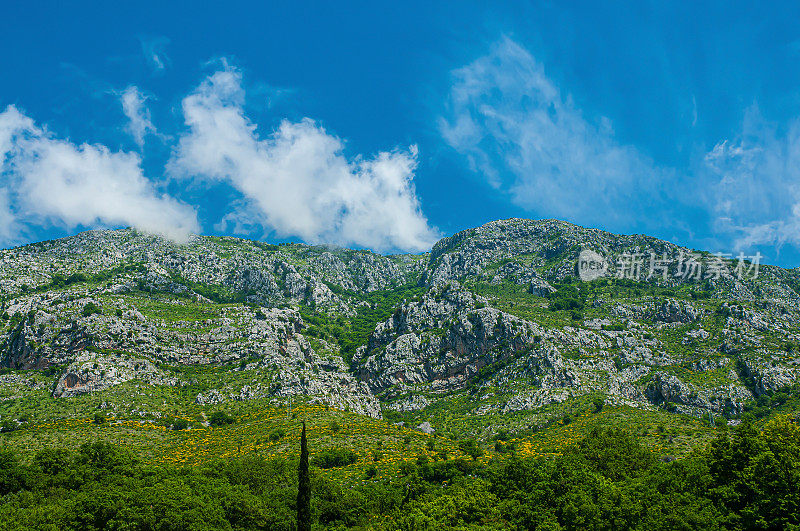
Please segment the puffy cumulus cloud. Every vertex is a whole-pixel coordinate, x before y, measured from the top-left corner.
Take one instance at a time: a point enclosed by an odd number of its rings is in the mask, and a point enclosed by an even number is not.
[[[615,139],[610,122],[602,117],[596,125],[587,120],[569,97],[564,97],[558,88],[546,75],[543,67],[527,50],[507,37],[492,45],[490,53],[455,71],[446,114],[440,121],[440,131],[448,144],[467,157],[473,170],[480,173],[494,187],[509,194],[515,203],[540,215],[561,217],[585,223],[601,223],[607,226],[626,225],[641,214],[637,205],[647,208],[653,201],[632,200],[648,193],[654,198],[664,193],[663,182],[671,177],[633,147],[619,144]]]
[[[788,243],[796,245],[800,244],[800,119],[794,119],[781,135],[776,126],[765,121],[757,108],[753,107],[746,112],[741,134],[736,138],[718,143],[705,157],[706,168],[710,171],[711,192],[706,199],[716,216],[717,230],[734,233],[736,248],[747,248],[757,245],[769,245],[779,247]]]
[[[56,139],[11,105],[0,116],[0,147],[3,155],[0,176],[5,194],[0,201],[0,227],[6,227],[5,240],[15,240],[15,233],[7,227],[24,225],[49,223],[66,227],[131,225],[141,230],[165,236],[178,241],[184,240],[199,228],[194,209],[166,195],[159,194],[151,181],[144,177],[138,154],[111,151],[106,146],[85,144],[77,146],[67,141]]]
[[[380,153],[373,158],[348,160],[343,153],[343,142],[308,118],[296,123],[283,121],[276,130],[264,138],[260,138],[253,123],[245,115],[243,108],[245,94],[241,82],[241,73],[228,67],[210,76],[191,94],[183,100],[183,111],[188,130],[182,137],[169,165],[171,174],[229,183],[242,194],[241,204],[223,220],[241,225],[259,226],[266,231],[273,231],[281,237],[296,236],[308,242],[363,246],[380,251],[396,250],[428,250],[438,236],[423,214],[413,186],[413,179],[417,164],[417,147]]]
[[[149,110],[146,105],[146,101],[147,97],[142,94],[136,86],[131,85],[121,93],[120,98],[124,114],[128,119],[127,129],[141,149],[144,143],[144,138],[147,133],[155,133],[156,129],[152,123]]]

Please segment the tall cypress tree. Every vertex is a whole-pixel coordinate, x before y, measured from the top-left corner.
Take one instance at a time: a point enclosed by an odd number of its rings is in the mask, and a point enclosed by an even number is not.
[[[301,446],[300,461],[298,471],[297,519],[297,527],[298,531],[311,531],[311,507],[310,509],[311,493],[308,453],[306,434],[306,425],[304,420],[301,435]]]

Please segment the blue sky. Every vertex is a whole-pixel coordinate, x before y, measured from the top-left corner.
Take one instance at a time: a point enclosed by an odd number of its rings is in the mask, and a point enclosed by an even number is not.
[[[87,228],[133,226],[180,240],[192,232],[372,248],[382,252],[426,250],[437,238],[502,217],[552,217],[623,233],[645,233],[715,253],[761,252],[768,262],[794,267],[800,264],[800,6],[795,3],[611,3],[459,3],[432,2],[317,4],[235,2],[198,4],[160,3],[6,3],[0,26],[0,214],[0,245],[6,246],[72,234]]]

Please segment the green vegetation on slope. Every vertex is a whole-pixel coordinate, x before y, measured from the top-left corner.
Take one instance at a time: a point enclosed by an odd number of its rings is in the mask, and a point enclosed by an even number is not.
[[[304,305],[300,305],[300,313],[308,327],[305,332],[308,336],[332,341],[339,345],[342,355],[346,362],[350,363],[357,347],[364,345],[377,324],[389,318],[398,306],[404,302],[419,299],[426,290],[413,282],[390,289],[361,293],[345,289],[332,284],[328,284],[331,291],[358,304],[355,317],[349,318],[341,315],[331,316]]]
[[[724,432],[708,445],[677,461],[663,462],[624,430],[596,428],[552,459],[530,458],[504,454],[479,462],[480,451],[456,459],[440,452],[434,461],[426,456],[405,462],[389,477],[375,477],[371,464],[364,467],[358,481],[335,481],[326,471],[311,467],[311,521],[317,529],[370,528],[389,530],[404,529],[793,529],[800,526],[800,429],[795,420],[785,417],[773,420],[760,430],[746,423],[732,433]],[[294,529],[298,488],[296,459],[247,454],[225,459],[213,458],[198,465],[176,464],[156,466],[139,461],[128,450],[103,442],[92,442],[72,451],[49,446],[23,462],[12,450],[0,450],[0,529]],[[290,442],[297,456],[297,436]],[[461,447],[472,451],[476,445],[465,443]]]

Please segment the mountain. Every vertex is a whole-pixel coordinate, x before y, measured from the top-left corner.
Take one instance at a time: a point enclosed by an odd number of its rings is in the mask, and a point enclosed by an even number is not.
[[[539,428],[592,402],[733,420],[757,398],[791,388],[800,376],[800,270],[758,264],[758,257],[715,256],[643,235],[623,236],[553,220],[500,220],[444,238],[427,254],[382,256],[368,251],[296,244],[275,245],[227,237],[196,237],[183,246],[132,230],[90,231],[71,237],[0,251],[1,312],[0,338],[0,415],[10,415],[1,404],[48,400],[68,401],[88,393],[104,397],[103,407],[119,415],[160,416],[178,402],[205,405],[264,399],[284,403],[293,397],[368,416],[487,439],[501,430],[519,431]],[[160,403],[136,397],[164,395]]]

